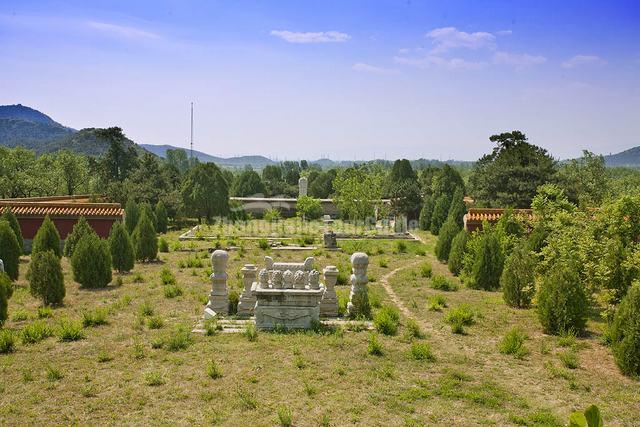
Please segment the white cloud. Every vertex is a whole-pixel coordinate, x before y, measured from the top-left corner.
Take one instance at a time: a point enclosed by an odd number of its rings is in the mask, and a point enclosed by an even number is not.
[[[427,33],[425,36],[431,39],[435,47],[431,52],[434,54],[439,54],[452,49],[463,48],[474,50],[485,48],[491,49],[495,48],[495,36],[487,32],[479,32],[469,33],[457,30],[455,27],[445,27],[435,29]]]
[[[133,39],[146,39],[150,40],[155,39],[159,39],[162,37],[155,33],[143,30],[133,27],[107,23],[92,21],[90,21],[86,24],[93,29],[109,34],[121,37]]]
[[[494,63],[499,64],[504,64],[511,65],[517,67],[524,67],[541,64],[546,62],[547,58],[543,56],[537,55],[532,55],[525,53],[521,54],[517,53],[512,53],[501,51],[499,51],[494,54],[493,59]]]
[[[343,42],[348,41],[351,37],[345,33],[336,31],[316,32],[295,32],[284,30],[272,30],[270,35],[280,38],[290,43],[320,43]]]
[[[512,30],[499,30],[501,31],[497,31],[495,34],[499,36],[505,36],[510,35],[512,34]]]
[[[393,60],[399,64],[415,66],[421,68],[428,68],[434,66],[452,70],[476,70],[481,69],[487,66],[487,62],[478,62],[470,61],[460,58],[447,58],[431,55],[420,57],[396,56]]]
[[[386,75],[398,74],[399,70],[395,69],[379,67],[375,66],[365,63],[356,63],[352,65],[352,70],[356,71],[375,74]]]
[[[587,65],[602,65],[606,64],[606,61],[598,56],[594,55],[576,55],[571,58],[563,62],[562,65],[563,68],[573,68],[578,66]]]

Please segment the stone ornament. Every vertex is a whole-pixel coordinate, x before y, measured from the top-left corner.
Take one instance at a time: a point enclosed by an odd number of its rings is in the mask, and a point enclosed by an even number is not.
[[[317,270],[313,270],[309,273],[308,277],[309,289],[311,289],[315,290],[320,289],[320,274]]]
[[[227,275],[226,271],[228,262],[228,253],[223,250],[215,250],[211,256],[211,261],[213,273],[211,274],[210,278],[212,285],[208,303],[205,310],[205,319],[221,315],[227,315],[229,302],[228,300],[227,283]]]
[[[337,281],[339,270],[334,266],[327,266],[323,271],[325,290],[321,301],[320,314],[323,317],[338,317],[338,300],[335,288]]]
[[[269,284],[269,272],[265,269],[261,269],[258,275],[258,278],[259,288],[264,289],[268,289],[270,285]]]
[[[296,289],[305,289],[307,284],[307,275],[302,271],[296,271],[294,275],[293,282],[293,288]]]
[[[358,317],[370,317],[370,307],[368,297],[368,291],[367,282],[368,284],[367,270],[369,262],[367,254],[360,252],[356,252],[351,257],[352,270],[350,299],[347,308],[348,315],[353,318]]]
[[[294,279],[294,273],[290,270],[286,270],[283,274],[283,288],[286,289],[293,289]]]
[[[272,285],[273,289],[282,289],[283,287],[283,272],[278,270],[272,272]]]
[[[241,269],[244,288],[239,300],[237,313],[239,317],[248,317],[253,314],[256,301],[254,293],[254,286],[257,273],[257,267],[252,264],[247,264]]]

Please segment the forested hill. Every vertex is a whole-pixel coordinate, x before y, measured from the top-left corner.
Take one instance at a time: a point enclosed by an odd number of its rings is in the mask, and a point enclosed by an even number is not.
[[[619,153],[610,155],[604,156],[605,162],[607,166],[613,166],[636,167],[640,167],[640,146],[637,146]]]
[[[266,166],[276,164],[276,162],[266,157],[257,155],[251,156],[241,156],[228,158],[224,158],[210,155],[206,153],[195,150],[193,152],[194,156],[201,162],[205,163],[210,162],[215,163],[219,166],[230,168],[241,168],[248,165],[255,169],[262,169]],[[161,145],[141,144],[141,147],[165,159],[167,150],[185,150],[188,154],[190,150],[170,145]]]

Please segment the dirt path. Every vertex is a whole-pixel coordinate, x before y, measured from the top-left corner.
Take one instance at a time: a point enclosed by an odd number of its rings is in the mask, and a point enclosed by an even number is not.
[[[400,299],[395,292],[389,283],[390,278],[392,277],[400,271],[413,267],[421,261],[413,261],[413,262],[397,268],[384,275],[380,280],[380,282],[394,304],[395,304],[405,317],[410,318],[416,320],[408,309]]]

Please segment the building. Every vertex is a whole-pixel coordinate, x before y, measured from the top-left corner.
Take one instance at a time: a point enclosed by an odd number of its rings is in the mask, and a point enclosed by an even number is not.
[[[32,241],[45,218],[48,215],[58,230],[62,242],[69,235],[80,217],[84,217],[100,238],[107,238],[113,224],[117,221],[122,221],[124,217],[124,210],[119,203],[112,203],[96,202],[94,197],[85,195],[79,196],[65,196],[12,199],[0,199],[0,213],[9,207],[15,215],[20,225],[25,245],[25,251],[30,251]]]
[[[482,230],[482,226],[485,221],[491,224],[495,224],[501,217],[506,210],[501,208],[470,208],[463,218],[464,227],[469,233],[478,230]],[[512,211],[515,215],[523,217],[525,220],[529,221],[533,219],[533,211],[530,209],[512,209]]]

